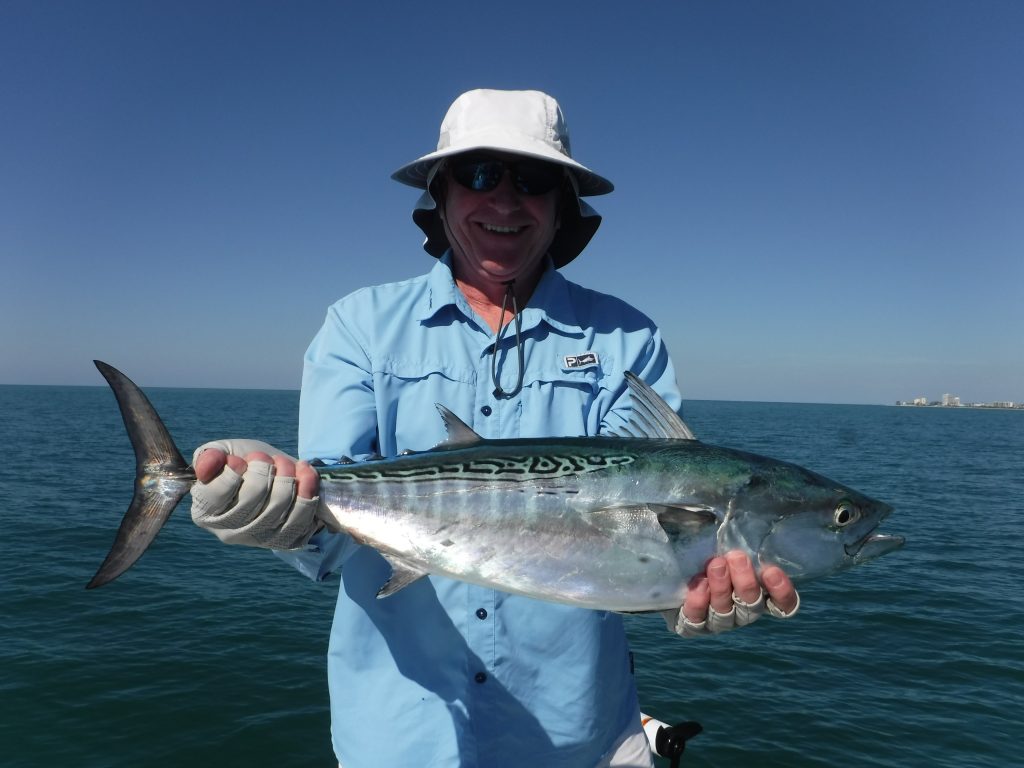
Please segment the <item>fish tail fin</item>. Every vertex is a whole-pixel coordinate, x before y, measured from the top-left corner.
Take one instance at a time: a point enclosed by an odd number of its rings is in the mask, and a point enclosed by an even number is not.
[[[136,457],[136,474],[133,499],[122,520],[113,545],[100,567],[86,588],[99,587],[115,579],[135,563],[150,545],[179,502],[189,491],[195,479],[194,472],[181,455],[161,419],[142,391],[121,372],[109,365],[97,360],[95,364],[114,392]]]

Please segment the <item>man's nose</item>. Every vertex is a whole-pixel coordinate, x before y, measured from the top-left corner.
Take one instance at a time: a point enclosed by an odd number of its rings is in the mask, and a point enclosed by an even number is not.
[[[490,194],[492,205],[499,209],[505,209],[514,210],[521,206],[521,194],[516,188],[512,178],[512,171],[505,167],[500,181]]]

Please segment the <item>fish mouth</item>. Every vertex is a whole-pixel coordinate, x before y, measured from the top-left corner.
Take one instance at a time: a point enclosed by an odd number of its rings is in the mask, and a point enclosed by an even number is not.
[[[863,537],[857,541],[844,547],[847,556],[851,558],[855,564],[863,563],[881,556],[900,548],[905,542],[905,538],[901,536],[876,533],[877,528],[871,530]]]

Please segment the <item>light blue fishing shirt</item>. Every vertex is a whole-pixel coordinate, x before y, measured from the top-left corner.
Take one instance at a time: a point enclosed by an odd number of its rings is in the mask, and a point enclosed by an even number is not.
[[[333,744],[343,768],[593,766],[638,716],[636,693],[621,616],[547,603],[439,577],[423,578],[384,600],[375,596],[391,572],[381,555],[344,535],[321,533],[302,551],[279,554],[316,581],[339,571],[341,580],[328,657]],[[624,302],[568,282],[550,263],[521,317],[525,361],[522,390],[511,398],[495,398],[491,374],[492,331],[470,307],[452,278],[449,253],[426,275],[406,281],[359,290],[334,304],[306,354],[300,409],[299,451],[303,458],[332,459],[429,449],[447,437],[434,403],[444,404],[485,439],[596,435],[625,423],[630,405],[623,372],[633,370],[676,409],[681,405],[673,368],[659,333],[648,318]],[[509,324],[497,355],[501,387],[513,391],[518,371],[514,324]]]

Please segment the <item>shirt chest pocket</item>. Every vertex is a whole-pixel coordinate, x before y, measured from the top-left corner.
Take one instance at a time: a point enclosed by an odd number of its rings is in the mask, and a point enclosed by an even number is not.
[[[551,366],[527,372],[521,394],[522,406],[520,432],[523,437],[540,436],[584,436],[596,434],[602,417],[602,404],[609,399],[601,383],[606,379],[598,365],[573,369],[566,369],[560,366]]]
[[[403,450],[427,450],[446,438],[443,420],[435,407],[438,403],[456,413],[466,415],[472,411],[476,386],[475,373],[449,361],[425,359],[411,360],[394,357],[387,357],[376,362],[373,373],[378,425],[378,433],[382,455],[393,455]]]

